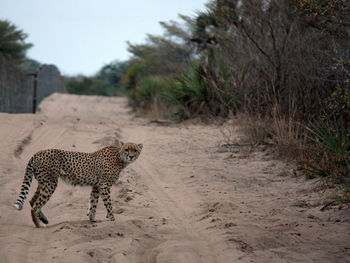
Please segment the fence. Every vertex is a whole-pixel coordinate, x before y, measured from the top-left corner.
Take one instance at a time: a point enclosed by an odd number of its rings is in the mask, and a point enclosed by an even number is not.
[[[63,79],[57,67],[53,65],[43,65],[37,73],[28,74],[14,66],[5,59],[0,56],[0,112],[17,113],[35,113],[38,104],[46,97],[55,92],[65,92]]]

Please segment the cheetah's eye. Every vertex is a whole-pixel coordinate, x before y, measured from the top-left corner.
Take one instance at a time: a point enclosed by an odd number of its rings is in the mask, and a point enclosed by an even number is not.
[[[125,149],[125,152],[129,152],[129,149]]]

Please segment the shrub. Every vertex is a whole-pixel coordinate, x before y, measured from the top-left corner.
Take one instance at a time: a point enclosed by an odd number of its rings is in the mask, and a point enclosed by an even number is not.
[[[177,109],[173,117],[180,120],[187,119],[196,115],[205,113],[209,113],[209,103],[211,96],[210,90],[209,89],[203,78],[203,71],[201,67],[198,63],[192,63],[184,73],[180,77],[175,80],[171,82],[167,89],[164,90],[163,94],[163,98],[169,106],[170,105],[175,106]]]
[[[312,155],[309,159],[304,162],[304,166],[305,170],[313,174],[324,177],[332,177],[338,181],[346,180],[350,179],[350,130],[341,126],[336,122],[333,121],[329,118],[324,118],[323,121],[316,124],[313,124],[308,128],[310,141],[314,143],[309,147]]]
[[[166,87],[168,85],[166,80],[164,78],[155,76],[151,76],[143,78],[139,81],[137,86],[129,92],[128,96],[130,100],[130,104],[135,108],[140,108],[144,110],[148,110],[159,103],[159,99],[163,91]]]
[[[65,85],[67,89],[68,92],[72,94],[87,95],[93,95],[112,96],[117,94],[117,89],[108,84],[106,81],[99,79],[95,77],[78,76],[76,77],[66,77],[65,80]]]

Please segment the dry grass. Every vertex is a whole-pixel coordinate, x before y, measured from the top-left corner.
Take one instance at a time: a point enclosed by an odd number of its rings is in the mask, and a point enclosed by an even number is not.
[[[339,170],[339,167],[330,168],[341,161],[341,159],[314,141],[316,140],[310,132],[310,128],[297,122],[290,120],[286,120],[275,115],[273,118],[259,118],[244,114],[239,114],[231,118],[221,130],[222,135],[226,144],[238,144],[255,146],[260,145],[267,145],[272,147],[276,156],[288,159],[295,159],[303,163],[314,163],[318,160],[322,160],[322,163],[319,163],[320,166],[327,166],[327,170]],[[343,174],[346,173],[342,167]]]
[[[348,162],[343,155],[337,154],[324,147],[320,137],[316,143],[314,138],[310,132],[310,128],[293,121],[279,118],[275,114],[274,118],[267,119],[253,117],[245,114],[239,114],[226,123],[221,130],[225,145],[230,145],[237,144],[243,146],[250,145],[252,150],[258,145],[264,145],[269,147],[269,152],[274,154],[275,157],[290,160],[295,160],[297,164],[296,170],[300,171],[307,178],[320,178],[319,183],[328,188],[337,188],[342,201],[350,202],[350,183]]]
[[[272,144],[272,133],[273,131],[266,121],[258,119],[246,114],[238,114],[231,118],[223,127],[220,131],[224,139],[224,143],[229,144],[240,144],[244,145],[248,144],[254,146],[264,144]]]

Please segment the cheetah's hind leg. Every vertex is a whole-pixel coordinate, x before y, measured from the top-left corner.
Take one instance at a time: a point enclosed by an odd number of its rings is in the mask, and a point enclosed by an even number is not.
[[[38,215],[39,220],[46,225],[49,223],[48,219],[47,218],[41,210]]]
[[[90,197],[89,208],[88,206],[87,216],[89,216],[89,220],[92,222],[96,222],[95,218],[96,210],[97,205],[99,196],[99,190],[98,186],[93,186],[92,189]]]
[[[37,209],[37,207],[31,210],[32,219],[36,227],[40,228],[40,224],[38,220],[39,219],[43,224],[44,222],[44,226],[46,226],[49,222],[47,218],[41,210]]]
[[[41,209],[47,202],[57,187],[58,179],[56,180],[52,182],[52,181],[48,184],[39,183],[36,193],[35,193],[33,198],[30,203],[31,203],[32,208],[31,212],[33,223],[34,221],[35,226],[39,228],[40,226],[39,220],[46,224],[45,222],[49,223],[46,217],[42,212]]]
[[[48,220],[47,218],[41,210],[40,211],[38,214],[38,218],[40,221],[46,225],[50,222]],[[32,208],[34,204],[34,203],[37,199],[40,193],[40,191],[39,186],[35,193],[31,200],[30,199],[30,204]]]

